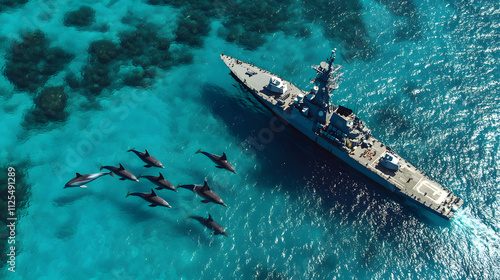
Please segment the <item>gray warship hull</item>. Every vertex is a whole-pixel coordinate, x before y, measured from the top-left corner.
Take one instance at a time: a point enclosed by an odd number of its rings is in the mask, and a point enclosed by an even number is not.
[[[281,86],[287,90],[283,93],[270,90],[268,81],[277,78],[281,80],[278,76],[253,65],[222,54],[221,58],[230,70],[233,77],[248,89],[253,96],[275,115],[310,139],[319,146],[369,178],[405,200],[406,204],[426,211],[419,211],[427,216],[443,218],[449,220],[462,205],[464,201],[433,180],[397,154],[391,149],[369,134],[362,141],[370,145],[348,145],[340,141],[332,131],[325,130],[323,125],[309,114],[305,114],[303,106],[298,106],[297,97],[308,94],[299,89],[289,82],[282,79]],[[341,131],[342,121],[350,122],[357,117],[343,107],[338,107],[332,115],[332,119],[327,120],[328,128],[332,124],[335,133],[344,135],[346,139],[354,141],[362,136],[354,135],[352,140],[345,133]],[[385,160],[386,155],[395,156],[399,161],[399,170],[392,170],[381,163]],[[333,123],[334,117],[340,125],[336,129]]]

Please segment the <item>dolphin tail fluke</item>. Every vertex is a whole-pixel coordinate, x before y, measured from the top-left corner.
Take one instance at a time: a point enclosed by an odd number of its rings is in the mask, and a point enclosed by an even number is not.
[[[197,154],[201,152],[201,149],[197,149],[199,150],[194,154]]]
[[[130,194],[130,193],[129,191],[126,196],[127,198]]]
[[[130,149],[126,152],[130,152],[135,150],[135,148],[131,148],[133,149]]]
[[[101,166],[100,169],[101,172],[103,168],[104,170],[104,166]]]
[[[142,177],[140,173],[137,177],[137,179],[140,179]]]
[[[177,189],[181,187],[181,184],[178,184],[176,188]]]
[[[113,177],[117,177],[112,173],[114,172],[110,171],[109,174],[110,175]]]

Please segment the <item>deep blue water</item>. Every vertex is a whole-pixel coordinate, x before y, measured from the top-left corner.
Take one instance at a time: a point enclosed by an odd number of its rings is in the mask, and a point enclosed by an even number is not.
[[[365,0],[357,2],[330,1],[242,2],[198,2],[113,0],[100,2],[55,0],[42,2],[34,1],[0,6],[0,62],[1,166],[15,166],[30,188],[27,206],[18,212],[16,273],[11,273],[5,265],[0,274],[7,279],[494,279],[500,278],[500,146],[500,95],[498,90],[500,55],[500,5],[494,1],[415,1]],[[464,205],[451,221],[439,223],[427,220],[386,191],[336,159],[326,155],[291,128],[270,134],[256,147],[249,142],[274,126],[273,117],[233,80],[218,54],[223,53],[257,64],[306,89],[315,72],[308,67],[324,60],[335,47],[345,76],[333,98],[335,103],[352,107],[380,139],[426,173],[464,199]],[[129,148],[146,149],[167,167],[159,171],[174,184],[201,184],[205,178],[229,207],[203,203],[190,191],[157,191],[173,208],[148,208],[146,202],[136,197],[125,198],[126,192],[147,192],[154,186],[144,179],[138,183],[105,176],[89,184],[88,189],[62,188],[78,172],[84,174],[99,172],[99,166],[122,164],[134,174],[157,175],[158,169],[146,169],[135,155],[126,152]],[[52,118],[40,117],[38,99],[44,88],[61,85],[68,97],[64,111]],[[85,4],[94,10],[93,20],[85,27],[64,25],[66,16]],[[195,152],[200,148],[218,154],[225,152],[238,174],[214,168],[213,162]],[[189,215],[209,216],[225,227],[230,237],[212,235]],[[19,44],[37,29],[43,33],[49,46],[29,41],[35,49],[22,49]],[[115,44],[115,51],[91,52],[92,41],[107,40]],[[97,82],[97,65],[109,74],[109,83]],[[125,33],[130,31],[133,48],[124,48]],[[69,56],[48,55],[56,47],[63,49]],[[167,55],[157,36],[169,42]],[[135,30],[146,30],[141,38]]]

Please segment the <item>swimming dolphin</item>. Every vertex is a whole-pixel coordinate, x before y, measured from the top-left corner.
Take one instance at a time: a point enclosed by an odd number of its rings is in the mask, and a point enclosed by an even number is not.
[[[124,168],[120,162],[120,167],[106,166],[101,166],[100,170],[105,169],[107,169],[111,171],[115,174],[121,177],[120,180],[124,180],[128,179],[130,180],[139,182],[139,181],[132,173],[125,169]]]
[[[149,168],[153,166],[156,167],[164,168],[160,161],[153,157],[151,157],[146,148],[145,153],[140,152],[135,150],[136,149],[131,149],[127,151],[130,152],[134,152],[140,159],[146,163],[148,164],[143,167]]]
[[[205,155],[211,160],[215,163],[217,168],[225,169],[236,174],[235,169],[232,165],[232,164],[228,162],[226,156],[224,152],[222,156],[220,156],[206,152],[201,151],[201,149],[199,149],[195,154],[201,153]]]
[[[188,189],[199,195],[201,197],[205,199],[200,202],[207,203],[211,202],[222,205],[227,207],[227,206],[223,201],[218,194],[211,190],[208,185],[206,179],[203,186],[194,184],[187,185],[183,185],[179,184],[177,187]]]
[[[159,187],[155,188],[158,190],[165,189],[174,190],[172,191],[178,192],[174,185],[172,183],[165,179],[161,173],[158,174],[161,176],[152,176],[144,175],[146,176],[140,175],[139,174],[138,178],[145,178],[152,182],[153,183]]]
[[[220,235],[229,236],[226,232],[224,228],[213,220],[210,214],[209,213],[208,218],[204,218],[199,216],[189,216],[189,218],[194,219],[198,221],[203,225],[208,228],[208,229],[213,230],[212,235]]]
[[[151,189],[151,193],[132,193],[128,192],[126,196],[127,197],[131,195],[140,197],[147,201],[151,203],[149,206],[151,207],[162,206],[170,208],[172,207],[162,198],[156,195],[153,189]]]
[[[76,177],[72,179],[65,184],[64,188],[73,187],[88,188],[85,184],[89,183],[98,178],[106,175],[110,175],[114,177],[113,173],[110,170],[109,174],[108,172],[101,173],[87,174],[82,175],[78,173],[76,173]]]

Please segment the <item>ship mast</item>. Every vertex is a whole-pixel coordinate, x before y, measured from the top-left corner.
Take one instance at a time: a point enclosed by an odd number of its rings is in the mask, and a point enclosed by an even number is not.
[[[335,56],[335,50],[333,50],[330,56],[326,62],[321,62],[320,65],[315,66],[311,67],[316,71],[317,75],[312,82],[317,86],[317,91],[314,98],[316,103],[320,105],[321,109],[324,113],[322,117],[317,120],[323,123],[327,123],[335,109],[334,105],[330,103],[330,97],[332,91],[338,88],[338,82],[343,74],[339,72],[340,66],[334,64]]]

